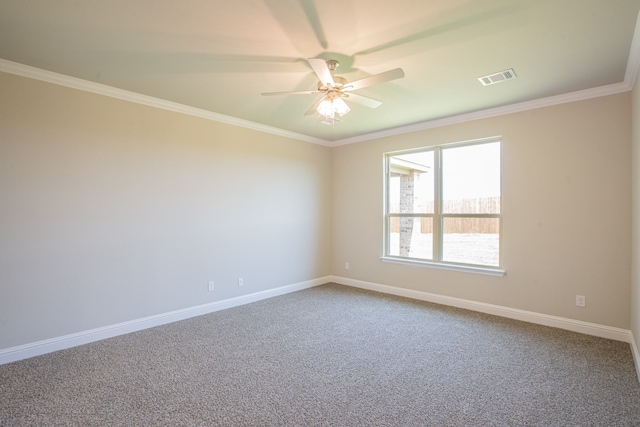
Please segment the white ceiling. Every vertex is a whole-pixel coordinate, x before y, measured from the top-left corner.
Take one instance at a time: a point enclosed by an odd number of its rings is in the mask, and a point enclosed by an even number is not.
[[[309,140],[338,142],[362,139],[400,127],[407,129],[445,118],[603,87],[618,92],[629,85],[629,66],[638,61],[630,54],[640,6],[640,0],[289,0],[55,0],[0,0],[0,59],[37,68],[251,122]],[[351,102],[351,112],[333,127],[322,124],[319,115],[304,116],[319,95],[261,96],[261,92],[313,90],[318,80],[304,58],[336,59],[341,63],[336,73],[351,81],[399,67],[405,71],[405,78],[358,90],[359,94],[384,101],[376,110]],[[484,88],[476,78],[513,67],[518,78]]]

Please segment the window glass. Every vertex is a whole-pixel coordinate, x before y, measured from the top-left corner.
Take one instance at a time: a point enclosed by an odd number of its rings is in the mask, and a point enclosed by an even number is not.
[[[500,142],[490,143],[448,148],[442,150],[442,167],[443,213],[500,213],[501,178],[500,173]]]
[[[468,264],[492,266],[499,266],[499,218],[491,218],[447,217],[443,219],[443,261]]]
[[[399,217],[392,217],[390,221],[389,246],[389,255],[410,258],[431,260],[433,256],[433,218]]]
[[[434,213],[434,151],[416,153],[393,156],[389,158],[389,209],[391,213]]]
[[[386,155],[386,246],[385,256],[449,264],[491,267],[500,267],[501,199],[501,143],[498,139],[484,142],[431,147],[413,152],[391,153]]]

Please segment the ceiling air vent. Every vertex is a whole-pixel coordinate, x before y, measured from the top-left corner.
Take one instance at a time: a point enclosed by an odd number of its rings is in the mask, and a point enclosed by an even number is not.
[[[513,79],[517,77],[513,69],[508,69],[500,72],[478,78],[479,81],[485,86],[494,84],[508,80]]]

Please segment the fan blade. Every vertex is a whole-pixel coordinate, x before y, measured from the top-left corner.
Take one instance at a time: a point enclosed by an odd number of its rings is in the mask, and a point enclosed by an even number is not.
[[[335,84],[333,78],[325,60],[318,58],[309,58],[308,61],[311,66],[321,82],[325,85],[335,87]]]
[[[262,93],[261,95],[265,96],[282,95],[288,95],[309,94],[316,94],[325,93],[321,91],[290,91],[288,92],[276,92]]]
[[[368,107],[371,108],[376,108],[380,106],[382,102],[372,98],[367,97],[353,93],[343,93],[342,97]]]
[[[351,82],[344,86],[343,90],[355,90],[396,79],[404,77],[404,72],[401,68],[397,68],[392,70],[381,73],[367,77]]]
[[[321,102],[326,98],[324,97],[320,97],[305,113],[305,115],[309,115],[313,114],[317,112],[317,108]]]
[[[307,1],[293,1],[283,2],[283,0],[264,0],[264,2],[271,12],[271,16],[275,18],[295,49],[299,51],[303,51],[311,49],[317,50],[319,46],[322,50],[326,50],[328,45],[316,7],[313,2]],[[315,39],[311,35],[315,32]],[[283,7],[286,3],[287,7]],[[313,33],[308,30],[313,30]]]
[[[468,29],[480,25],[486,26],[486,28],[492,28],[491,33],[500,29],[500,25],[496,25],[495,21],[499,19],[508,19],[509,15],[516,14],[532,6],[523,2],[514,2],[507,6],[502,6],[491,9],[487,9],[480,13],[468,15],[468,5],[461,4],[449,9],[450,16],[466,16],[465,18],[455,21],[444,22],[440,25],[433,27],[426,28],[425,30],[355,53],[353,56],[361,56],[375,53],[407,44],[423,42],[435,37],[441,37],[448,33],[453,33],[448,36],[447,41],[463,39]]]

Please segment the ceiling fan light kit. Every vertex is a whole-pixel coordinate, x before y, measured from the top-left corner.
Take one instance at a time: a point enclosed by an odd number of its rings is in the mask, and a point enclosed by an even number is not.
[[[350,83],[343,77],[334,75],[335,69],[339,66],[339,62],[335,60],[325,60],[318,58],[309,58],[307,60],[318,78],[317,90],[309,91],[278,92],[262,93],[262,96],[302,94],[320,94],[324,95],[304,114],[308,115],[317,112],[324,118],[324,123],[333,125],[337,121],[335,118],[336,112],[340,117],[349,112],[350,108],[344,100],[345,99],[364,105],[370,108],[376,108],[383,103],[374,99],[353,93],[352,91],[388,81],[404,77],[404,71],[399,68],[354,81]]]
[[[318,113],[319,113],[326,118],[334,118],[336,113],[340,116],[342,116],[350,111],[350,109],[346,103],[342,98],[338,98],[332,99],[324,98],[318,106],[317,109]]]

